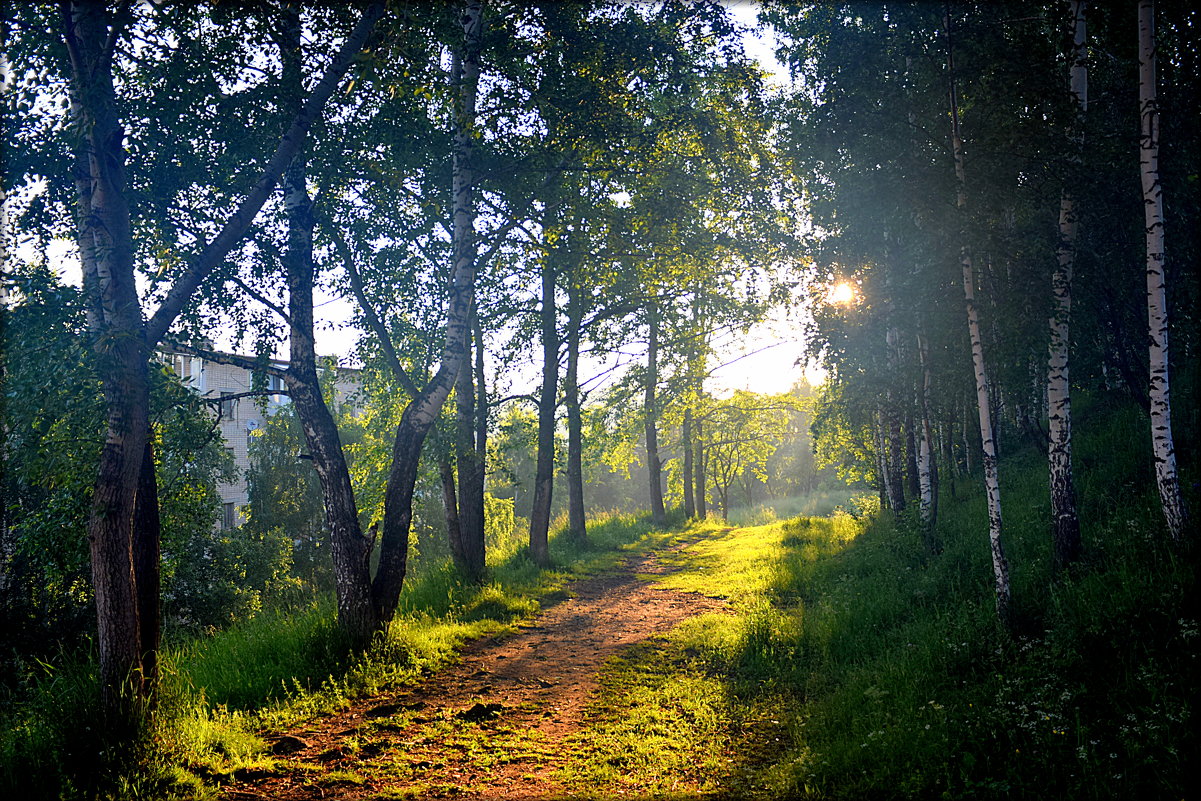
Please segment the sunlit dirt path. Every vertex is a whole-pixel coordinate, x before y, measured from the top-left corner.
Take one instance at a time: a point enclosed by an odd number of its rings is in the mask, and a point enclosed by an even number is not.
[[[582,729],[585,709],[606,661],[631,646],[665,632],[687,617],[724,608],[723,600],[661,588],[647,579],[666,570],[653,555],[631,557],[617,570],[577,582],[569,588],[573,597],[547,609],[515,633],[476,641],[466,647],[460,660],[418,685],[361,702],[342,714],[317,721],[276,740],[279,768],[271,774],[223,788],[222,799],[358,799],[423,798],[514,799],[557,798],[568,794],[555,778],[567,755],[566,737]]]

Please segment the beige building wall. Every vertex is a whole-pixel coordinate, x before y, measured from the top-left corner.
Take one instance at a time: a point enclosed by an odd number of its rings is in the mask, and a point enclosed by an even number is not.
[[[241,508],[248,503],[246,476],[250,466],[248,452],[250,437],[264,422],[265,418],[279,409],[287,400],[287,395],[269,395],[266,414],[260,408],[253,397],[232,398],[228,401],[213,405],[220,414],[218,426],[226,448],[232,455],[235,467],[235,478],[231,483],[218,485],[218,493],[221,499],[222,511],[218,526],[229,529],[246,521]],[[183,381],[205,398],[215,400],[252,391],[252,373],[244,368],[213,362],[196,356],[167,352],[160,355]],[[281,382],[269,376],[269,388],[278,388]],[[274,361],[275,367],[286,368],[286,362]]]

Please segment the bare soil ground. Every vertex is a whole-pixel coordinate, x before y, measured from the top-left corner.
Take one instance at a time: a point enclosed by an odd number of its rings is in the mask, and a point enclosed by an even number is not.
[[[669,630],[685,618],[725,607],[719,599],[661,588],[647,579],[667,571],[652,554],[631,557],[617,570],[579,581],[570,587],[571,598],[549,608],[514,633],[479,640],[464,647],[461,661],[444,669],[422,683],[388,695],[362,700],[345,712],[273,738],[278,768],[224,788],[222,799],[384,799],[395,798],[530,799],[560,798],[569,794],[555,777],[567,755],[566,737],[583,729],[585,711],[606,661],[634,645]]]

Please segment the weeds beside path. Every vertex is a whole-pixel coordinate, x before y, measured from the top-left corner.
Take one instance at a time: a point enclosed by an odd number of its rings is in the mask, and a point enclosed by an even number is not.
[[[628,557],[617,569],[571,584],[566,598],[514,632],[470,643],[459,661],[415,686],[357,702],[347,711],[274,738],[275,766],[225,788],[222,796],[229,799],[392,798],[454,797],[481,799],[546,798],[567,793],[559,777],[573,737],[585,726],[585,709],[599,686],[599,675],[611,659],[669,630],[684,619],[724,608],[724,600],[663,587],[647,579],[668,570],[653,553]]]

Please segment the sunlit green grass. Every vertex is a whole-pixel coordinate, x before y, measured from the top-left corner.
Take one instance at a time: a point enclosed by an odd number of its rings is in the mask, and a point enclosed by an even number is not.
[[[929,552],[912,517],[801,519],[746,528],[692,530],[701,539],[677,554],[663,556],[682,570],[661,580],[666,586],[730,599],[730,612],[686,620],[669,636],[610,665],[582,751],[565,772],[578,786],[651,798],[674,791],[665,776],[685,777],[698,790],[732,798],[1187,798],[1199,752],[1193,708],[1199,652],[1194,557],[1167,544],[1143,441],[1130,435],[1146,424],[1134,408],[1082,405],[1076,446],[1086,558],[1070,576],[1051,575],[1045,461],[1034,451],[1015,450],[1001,465],[1006,545],[1011,561],[1017,620],[1013,632],[1000,627],[994,612],[985,509],[977,478],[958,479],[955,499],[944,492],[936,553]],[[747,726],[764,698],[779,727]],[[697,737],[686,735],[689,720],[697,720]]]
[[[614,515],[590,525],[588,546],[580,550],[561,537],[551,538],[552,569],[539,569],[516,537],[490,553],[487,580],[479,585],[464,582],[447,563],[406,582],[396,618],[367,653],[354,654],[337,632],[332,599],[323,599],[306,608],[272,611],[212,635],[169,644],[162,653],[163,675],[161,706],[153,735],[132,752],[96,752],[96,732],[105,726],[96,708],[94,667],[90,658],[67,658],[31,679],[24,702],[9,705],[0,742],[0,797],[23,799],[93,797],[140,799],[215,797],[217,783],[233,778],[240,769],[272,767],[260,731],[282,729],[344,708],[354,700],[416,680],[452,660],[465,641],[501,630],[537,613],[543,600],[560,598],[567,581],[616,564],[627,550],[665,537],[645,517]]]

